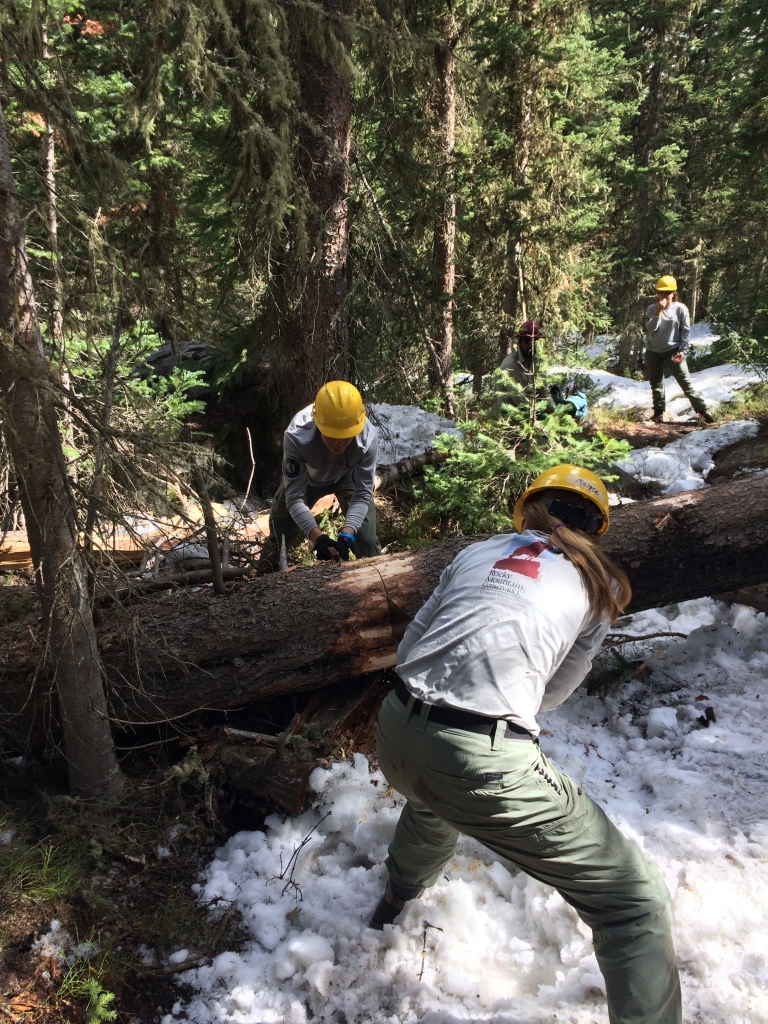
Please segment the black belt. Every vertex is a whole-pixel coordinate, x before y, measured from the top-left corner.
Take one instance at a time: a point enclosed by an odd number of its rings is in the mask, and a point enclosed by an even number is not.
[[[427,716],[429,721],[448,726],[491,736],[498,720],[469,711],[435,705],[431,705]],[[529,731],[511,722],[506,722],[505,738],[533,740]],[[395,687],[395,694],[403,705],[407,705],[412,695],[402,681],[398,681]],[[415,699],[411,709],[412,714],[420,715],[424,702],[420,699]]]

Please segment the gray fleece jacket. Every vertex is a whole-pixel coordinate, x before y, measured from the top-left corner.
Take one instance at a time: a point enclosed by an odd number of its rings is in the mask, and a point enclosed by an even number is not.
[[[332,493],[334,485],[349,472],[353,472],[354,490],[343,526],[359,530],[368,510],[374,487],[378,445],[377,428],[367,418],[361,433],[354,437],[342,455],[334,455],[326,447],[312,417],[313,405],[309,405],[295,415],[284,434],[283,457],[283,472],[286,502],[290,515],[306,536],[317,526],[306,500],[307,485],[327,487],[327,493]]]
[[[655,316],[655,303],[649,306],[646,311],[644,323],[646,335],[646,348],[652,352],[661,355],[673,355],[680,351],[684,356],[687,350],[690,330],[690,318],[688,308],[680,302],[676,302],[663,310],[659,316]]]

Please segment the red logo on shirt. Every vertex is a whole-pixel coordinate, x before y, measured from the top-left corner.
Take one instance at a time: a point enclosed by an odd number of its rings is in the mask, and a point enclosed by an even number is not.
[[[518,547],[509,555],[494,563],[494,568],[514,572],[533,579],[538,579],[540,563],[536,557],[547,548],[547,544],[538,541],[531,544]]]

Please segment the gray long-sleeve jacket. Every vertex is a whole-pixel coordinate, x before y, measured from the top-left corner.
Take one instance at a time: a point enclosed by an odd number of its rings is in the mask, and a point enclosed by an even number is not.
[[[442,574],[437,588],[412,621],[399,645],[396,671],[411,692],[428,703],[473,711],[489,717],[504,718],[538,735],[536,713],[557,708],[585,678],[607,632],[608,619],[593,615],[577,568],[561,554],[549,549],[547,535],[530,530],[522,534],[500,535],[464,548]]]
[[[325,445],[312,417],[313,405],[309,405],[294,416],[284,434],[283,457],[283,473],[287,508],[294,521],[307,536],[317,525],[306,500],[307,485],[329,485],[329,489],[351,470],[353,474],[354,490],[344,525],[358,531],[367,512],[374,488],[378,446],[377,428],[367,418],[361,433],[355,436],[341,455],[334,455]]]
[[[663,310],[658,317],[654,315],[655,303],[649,306],[646,311],[644,323],[646,335],[646,346],[650,351],[660,355],[670,355],[680,351],[684,356],[687,350],[690,330],[690,317],[688,309],[685,305],[679,302],[675,302],[670,306]]]

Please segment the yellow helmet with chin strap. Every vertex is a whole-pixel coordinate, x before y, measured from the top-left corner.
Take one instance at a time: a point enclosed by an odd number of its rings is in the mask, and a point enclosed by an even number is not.
[[[344,439],[354,437],[362,431],[366,420],[363,401],[359,391],[348,381],[331,381],[322,386],[317,393],[312,412],[314,422],[322,434],[335,439]]]
[[[607,531],[609,524],[609,504],[607,491],[601,480],[592,472],[584,468],[569,464],[562,464],[546,470],[537,476],[517,501],[513,515],[514,528],[519,532],[523,530],[524,506],[537,492],[553,489],[572,492],[587,500],[594,506],[596,514],[593,518],[594,528],[576,522],[566,523],[600,535]],[[553,514],[566,521],[559,511],[552,510]]]
[[[671,275],[663,275],[656,283],[656,292],[673,292],[677,291],[677,280]]]

